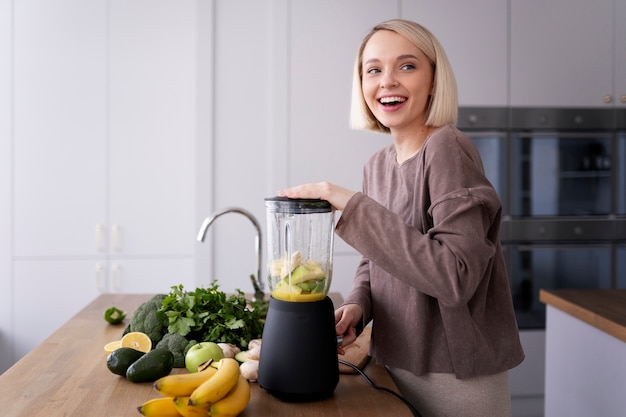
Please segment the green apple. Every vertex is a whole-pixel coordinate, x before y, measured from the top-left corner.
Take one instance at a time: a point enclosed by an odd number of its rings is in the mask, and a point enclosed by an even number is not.
[[[201,342],[194,345],[190,348],[185,356],[185,366],[188,371],[193,373],[198,372],[198,367],[209,360],[218,361],[224,358],[224,352],[217,343],[211,342]]]

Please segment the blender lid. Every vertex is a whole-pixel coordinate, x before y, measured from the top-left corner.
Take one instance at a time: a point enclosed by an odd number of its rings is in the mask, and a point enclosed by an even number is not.
[[[319,213],[324,213],[333,211],[333,207],[328,201],[319,199],[294,199],[276,196],[277,197],[271,197],[265,198],[265,205],[270,211],[280,213],[298,214]]]

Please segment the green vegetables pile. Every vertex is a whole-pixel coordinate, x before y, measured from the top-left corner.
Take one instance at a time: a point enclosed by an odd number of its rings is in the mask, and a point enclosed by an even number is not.
[[[167,330],[171,333],[176,333],[200,341],[231,343],[242,348],[246,348],[250,340],[262,337],[264,321],[259,309],[252,310],[248,308],[249,302],[241,291],[237,290],[236,294],[228,296],[223,292],[218,290],[218,285],[214,283],[209,288],[198,288],[194,291],[184,291],[183,286],[173,287],[171,292],[163,299],[161,311],[167,318],[168,324]]]
[[[246,299],[243,292],[237,290],[235,294],[229,295],[219,290],[217,282],[213,282],[210,286],[189,291],[184,289],[183,285],[173,286],[169,294],[158,294],[138,307],[130,318],[130,323],[124,332],[138,331],[147,334],[156,348],[165,347],[175,355],[175,367],[184,367],[184,356],[190,347],[199,342],[208,341],[219,343],[231,343],[245,350],[251,340],[262,337],[266,309],[263,303],[252,303]]]

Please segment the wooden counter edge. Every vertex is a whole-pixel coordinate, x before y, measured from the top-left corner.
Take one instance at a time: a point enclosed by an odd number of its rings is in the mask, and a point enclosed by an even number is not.
[[[107,324],[102,317],[102,312],[113,304],[129,313],[154,294],[102,294],[93,300],[20,360],[0,375],[0,394],[5,398],[12,398],[11,403],[3,404],[1,416],[28,417],[44,415],[51,416],[84,415],[94,416],[129,415],[126,410],[133,410],[143,402],[158,397],[150,384],[132,384],[108,371],[103,359],[107,357],[102,347],[108,342],[120,336],[125,325],[115,326]],[[279,416],[295,415],[316,417],[332,415],[353,416],[386,415],[380,411],[385,409],[395,416],[410,416],[410,410],[403,404],[381,391],[376,391],[360,375],[341,374],[337,394],[317,403],[298,406],[277,400],[269,394],[256,395],[257,401],[252,401],[242,416],[274,415]],[[364,372],[378,384],[399,392],[383,365],[371,360],[364,367]],[[71,357],[76,366],[58,366]],[[250,388],[258,394],[261,389],[257,384]],[[335,302],[341,302],[340,295],[335,297]],[[369,396],[367,390],[374,390]]]
[[[540,301],[547,305],[551,306],[584,322],[626,343],[626,326],[611,319],[599,313],[577,303],[567,297],[568,292],[576,291],[581,292],[594,290],[548,290],[540,289],[539,297]]]

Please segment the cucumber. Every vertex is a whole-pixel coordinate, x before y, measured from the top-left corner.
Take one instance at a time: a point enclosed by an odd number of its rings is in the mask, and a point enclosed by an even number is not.
[[[152,382],[171,373],[174,363],[174,356],[168,349],[158,348],[150,351],[136,361],[127,369],[126,376],[127,379],[132,382]]]
[[[128,369],[131,365],[145,355],[145,353],[129,347],[122,347],[115,350],[108,355],[106,363],[107,363],[107,368],[113,373],[121,376],[125,376]]]

